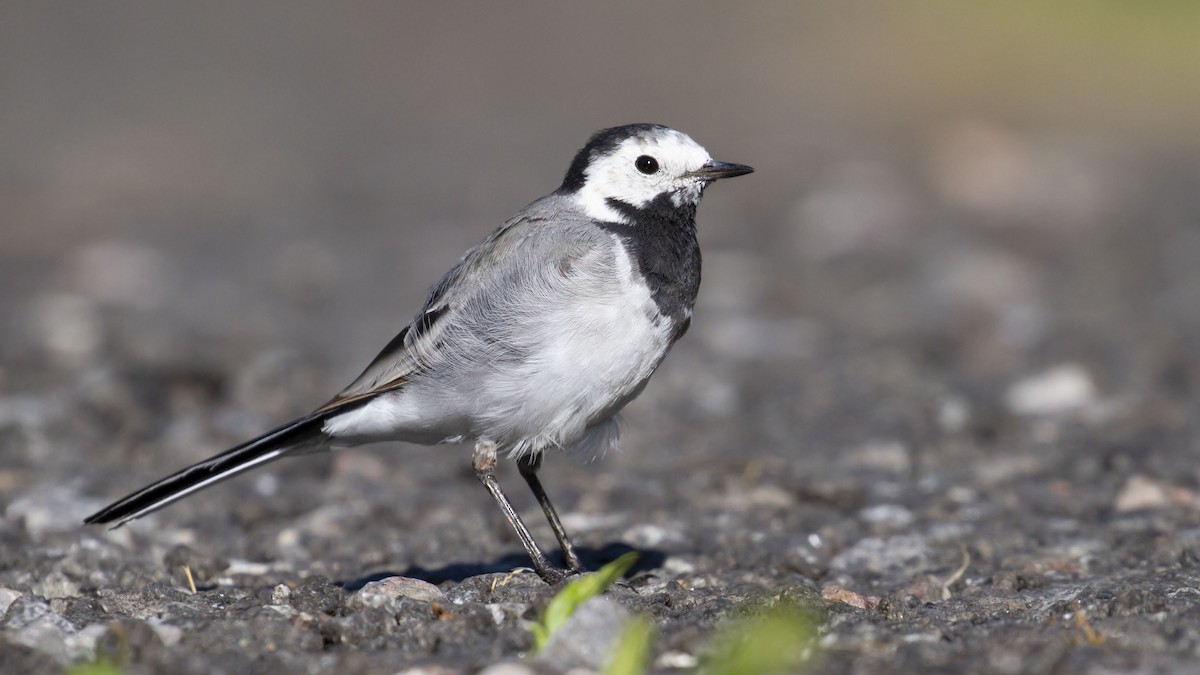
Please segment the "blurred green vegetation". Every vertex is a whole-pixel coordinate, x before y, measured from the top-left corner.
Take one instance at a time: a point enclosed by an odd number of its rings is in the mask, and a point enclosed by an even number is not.
[[[742,675],[748,673],[763,675],[782,675],[799,672],[812,667],[817,648],[816,639],[822,619],[819,613],[798,603],[781,602],[772,607],[731,621],[719,628],[713,639],[714,650],[701,664],[699,672],[709,675]]]
[[[810,670],[815,663],[818,649],[817,640],[819,628],[824,619],[820,612],[794,599],[779,599],[772,603],[757,604],[744,608],[740,615],[721,624],[708,640],[713,649],[700,663],[697,672],[707,675],[788,675]],[[639,675],[646,672],[655,632],[653,623],[646,617],[638,617],[626,626],[605,671],[605,675]]]
[[[907,100],[906,115],[924,116],[927,124],[949,114],[998,114],[1030,123],[1095,126],[1144,136],[1151,140],[1200,142],[1200,87],[1195,83],[1200,67],[1200,3],[1183,0],[1140,2],[1138,1],[964,3],[947,1],[896,6],[889,17],[864,33],[862,66],[882,68],[875,76],[888,95]],[[877,16],[863,18],[869,25],[879,20]]]
[[[106,660],[97,660],[70,666],[64,670],[65,675],[123,675],[124,671],[114,664]]]
[[[536,648],[540,650],[554,633],[558,630],[577,609],[590,599],[602,593],[625,574],[637,560],[637,553],[628,552],[602,567],[595,573],[584,576],[569,583],[555,596],[547,606],[538,624],[533,627],[536,643]]]
[[[656,631],[652,621],[647,617],[642,616],[629,621],[623,630],[622,634],[604,671],[605,675],[639,675],[646,672]]]

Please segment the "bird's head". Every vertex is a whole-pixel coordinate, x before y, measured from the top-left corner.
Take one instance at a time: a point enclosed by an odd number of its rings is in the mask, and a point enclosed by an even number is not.
[[[603,130],[596,133],[576,155],[558,191],[575,199],[589,216],[602,220],[623,222],[628,219],[622,213],[629,208],[641,209],[666,197],[674,207],[694,207],[699,201],[705,187],[715,180],[747,174],[753,171],[752,167],[713,160],[706,150],[686,134],[664,126],[653,124],[633,124]]]

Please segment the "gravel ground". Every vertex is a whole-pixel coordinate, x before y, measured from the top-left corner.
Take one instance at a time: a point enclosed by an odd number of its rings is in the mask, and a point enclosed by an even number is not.
[[[43,139],[84,127],[111,145],[81,142],[38,164],[19,152],[5,163],[8,243],[0,261],[0,673],[59,672],[65,665],[107,658],[127,672],[550,672],[600,668],[609,642],[629,616],[649,615],[657,630],[650,663],[658,673],[693,667],[714,649],[714,635],[727,620],[785,600],[820,614],[817,672],[1200,672],[1200,417],[1200,152],[1186,143],[1153,143],[1093,130],[1011,125],[981,117],[954,117],[913,141],[906,130],[848,120],[819,108],[764,109],[763,129],[739,120],[727,101],[690,129],[665,102],[661,120],[690,130],[719,158],[756,165],[758,174],[713,188],[700,212],[705,279],[692,328],[627,414],[622,450],[599,458],[550,456],[543,479],[591,569],[632,550],[641,558],[624,583],[584,609],[550,648],[534,656],[531,625],[556,591],[528,572],[522,549],[470,469],[468,448],[387,445],[277,462],[115,531],[79,525],[84,517],[120,495],[314,407],[347,382],[404,321],[434,277],[513,209],[549,189],[592,127],[627,121],[622,114],[581,127],[568,107],[545,132],[513,120],[516,137],[481,145],[477,167],[458,152],[432,154],[429,181],[469,195],[465,205],[391,165],[355,165],[346,154],[383,162],[410,142],[423,153],[463,132],[450,120],[430,126],[430,141],[392,137],[371,151],[384,120],[357,129],[335,105],[242,147],[237,134],[189,127],[185,138],[129,136],[142,126],[114,96],[105,125],[47,121]],[[318,162],[329,173],[280,185],[212,179],[245,154],[262,161],[238,175],[281,175]],[[499,477],[545,547],[554,539],[511,465]],[[485,182],[501,151],[533,153],[529,165]],[[186,172],[159,171],[158,142],[195,160]],[[128,165],[94,162],[125,142],[144,143]],[[94,67],[111,74],[147,55],[133,48]],[[784,115],[818,118],[779,141]],[[326,123],[340,130],[320,143],[301,141]],[[5,123],[29,131],[34,103]],[[382,118],[394,99],[357,101]],[[215,134],[228,147],[190,155]],[[100,165],[108,183],[77,178]],[[712,75],[737,87],[739,70]],[[189,115],[169,106],[156,120]]]

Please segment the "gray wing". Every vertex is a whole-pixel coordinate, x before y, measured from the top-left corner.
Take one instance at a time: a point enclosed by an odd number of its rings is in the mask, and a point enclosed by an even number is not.
[[[487,306],[500,299],[490,297],[525,281],[534,283],[542,276],[571,274],[576,262],[598,247],[611,244],[611,238],[579,213],[561,197],[551,195],[531,204],[495,231],[479,245],[469,250],[431,289],[421,309],[407,326],[386,346],[354,381],[317,411],[322,411],[403,387],[415,373],[437,361],[439,353],[458,349],[453,343],[458,328],[471,321],[463,311]]]

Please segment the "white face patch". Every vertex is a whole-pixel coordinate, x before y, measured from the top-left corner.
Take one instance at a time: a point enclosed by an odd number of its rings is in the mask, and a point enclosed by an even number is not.
[[[641,208],[664,193],[669,195],[674,206],[698,203],[704,186],[704,182],[688,174],[701,168],[712,159],[705,149],[683,132],[663,128],[637,135],[623,141],[606,154],[592,156],[585,171],[585,183],[576,194],[576,199],[589,216],[606,221],[627,222],[620,212],[610,206],[606,200],[613,199]]]
[[[607,198],[598,191],[588,189],[586,185],[576,195],[576,200],[589,217],[599,221],[629,224],[629,220],[621,213],[608,204]]]

